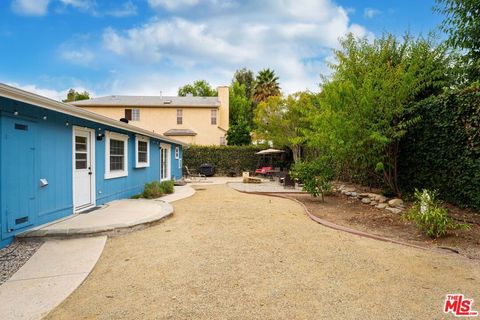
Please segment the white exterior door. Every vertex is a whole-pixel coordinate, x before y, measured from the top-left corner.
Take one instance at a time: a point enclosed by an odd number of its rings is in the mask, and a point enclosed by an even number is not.
[[[171,167],[171,156],[170,152],[171,146],[168,144],[161,144],[160,147],[160,180],[162,181],[171,179],[170,169]]]
[[[94,135],[94,130],[89,129],[74,127],[73,146],[73,167],[74,211],[77,212],[95,205],[95,192],[94,157],[94,143],[93,139]]]

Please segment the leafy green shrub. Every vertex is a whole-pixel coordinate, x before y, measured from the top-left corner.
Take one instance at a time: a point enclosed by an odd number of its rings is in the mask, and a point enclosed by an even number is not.
[[[416,189],[414,194],[415,200],[414,204],[411,209],[406,212],[403,216],[404,219],[414,221],[419,228],[428,236],[432,238],[442,237],[442,236],[446,235],[449,230],[460,229],[467,229],[470,227],[468,224],[455,222],[452,218],[448,216],[448,210],[440,205],[442,204],[437,199],[437,195],[435,191],[430,191],[425,189],[421,192]]]
[[[295,178],[300,180],[303,185],[303,190],[306,191],[315,197],[321,196],[323,203],[324,201],[324,195],[331,191],[332,186],[331,183],[335,175],[334,167],[332,161],[327,157],[321,157],[311,162],[303,162],[295,164],[292,171],[292,176]]]
[[[213,164],[217,174],[226,174],[233,172],[240,175],[242,171],[253,171],[257,168],[259,157],[254,154],[266,147],[254,146],[250,145],[246,146],[199,146],[193,145],[183,151],[183,163],[190,169],[198,169],[200,165],[206,163]]]
[[[145,185],[142,197],[149,199],[157,198],[162,196],[165,194],[162,192],[161,183],[158,181],[152,181],[154,182],[146,183]]]
[[[158,198],[164,195],[165,194],[170,194],[174,192],[174,182],[172,181],[162,181],[164,182],[156,181],[152,181],[154,182],[146,183],[144,189],[142,196],[143,198],[150,199]]]
[[[164,181],[160,183],[160,187],[161,191],[165,194],[172,194],[174,191],[174,181],[172,180],[167,180],[169,181]]]

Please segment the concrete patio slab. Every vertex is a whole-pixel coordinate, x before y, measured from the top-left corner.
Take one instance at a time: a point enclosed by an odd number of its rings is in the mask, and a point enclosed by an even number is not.
[[[174,210],[170,203],[182,199],[192,196],[196,191],[189,185],[185,186],[175,186],[175,193],[155,199],[127,199],[112,201],[101,208],[88,213],[74,214],[50,223],[39,226],[26,231],[18,235],[19,238],[42,237],[71,237],[96,234],[102,235],[147,224],[159,221],[172,215]]]
[[[21,268],[6,282],[0,286],[0,319],[40,319],[65,299],[81,284],[91,271],[100,257],[106,242],[106,236],[63,240],[53,240],[45,242],[26,264]]]
[[[158,199],[153,200],[143,199],[126,199],[122,200],[117,200],[109,203],[102,208],[85,214],[75,214],[61,220],[34,228],[18,235],[18,237],[62,237],[77,236],[95,234],[104,234],[110,232],[133,227],[158,221],[167,217],[173,214],[173,208],[171,204]]]
[[[303,192],[302,188],[298,187],[292,188],[284,188],[284,186],[275,181],[263,180],[260,184],[245,183],[239,182],[229,182],[227,185],[232,188],[239,191],[243,192],[260,193],[299,193]]]
[[[186,186],[175,186],[174,188],[175,192],[172,194],[167,195],[162,197],[157,200],[159,200],[169,203],[179,200],[187,198],[195,194],[195,189],[188,185],[184,185]]]
[[[218,176],[220,177],[215,177],[199,178],[197,177],[194,179],[185,180],[189,183],[188,184],[192,186],[205,185],[215,185],[226,184],[230,182],[240,182],[242,181],[242,177],[226,177]]]

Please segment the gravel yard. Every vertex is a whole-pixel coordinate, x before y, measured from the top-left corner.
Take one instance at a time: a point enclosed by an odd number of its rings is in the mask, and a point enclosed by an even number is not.
[[[28,260],[40,247],[44,243],[41,241],[19,241],[17,240],[8,246],[0,250],[0,285],[7,281],[11,276],[25,264]]]
[[[174,203],[175,215],[163,223],[141,231],[109,239],[102,256],[90,276],[74,293],[49,315],[48,319],[287,319],[441,319],[446,318],[442,311],[445,293],[461,293],[479,302],[480,267],[478,263],[456,255],[437,253],[364,238],[326,228],[312,221],[305,215],[301,206],[290,200],[239,193],[224,185],[204,186],[192,197]],[[473,306],[479,310],[478,303]]]

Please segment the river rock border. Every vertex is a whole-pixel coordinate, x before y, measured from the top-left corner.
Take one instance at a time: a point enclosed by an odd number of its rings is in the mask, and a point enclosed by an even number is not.
[[[356,199],[366,205],[369,205],[381,210],[386,210],[392,213],[397,214],[402,213],[405,209],[405,205],[402,199],[396,198],[390,199],[380,194],[372,193],[359,192],[356,188],[343,185],[341,185],[333,188],[333,191],[339,193],[348,197],[352,199]]]

